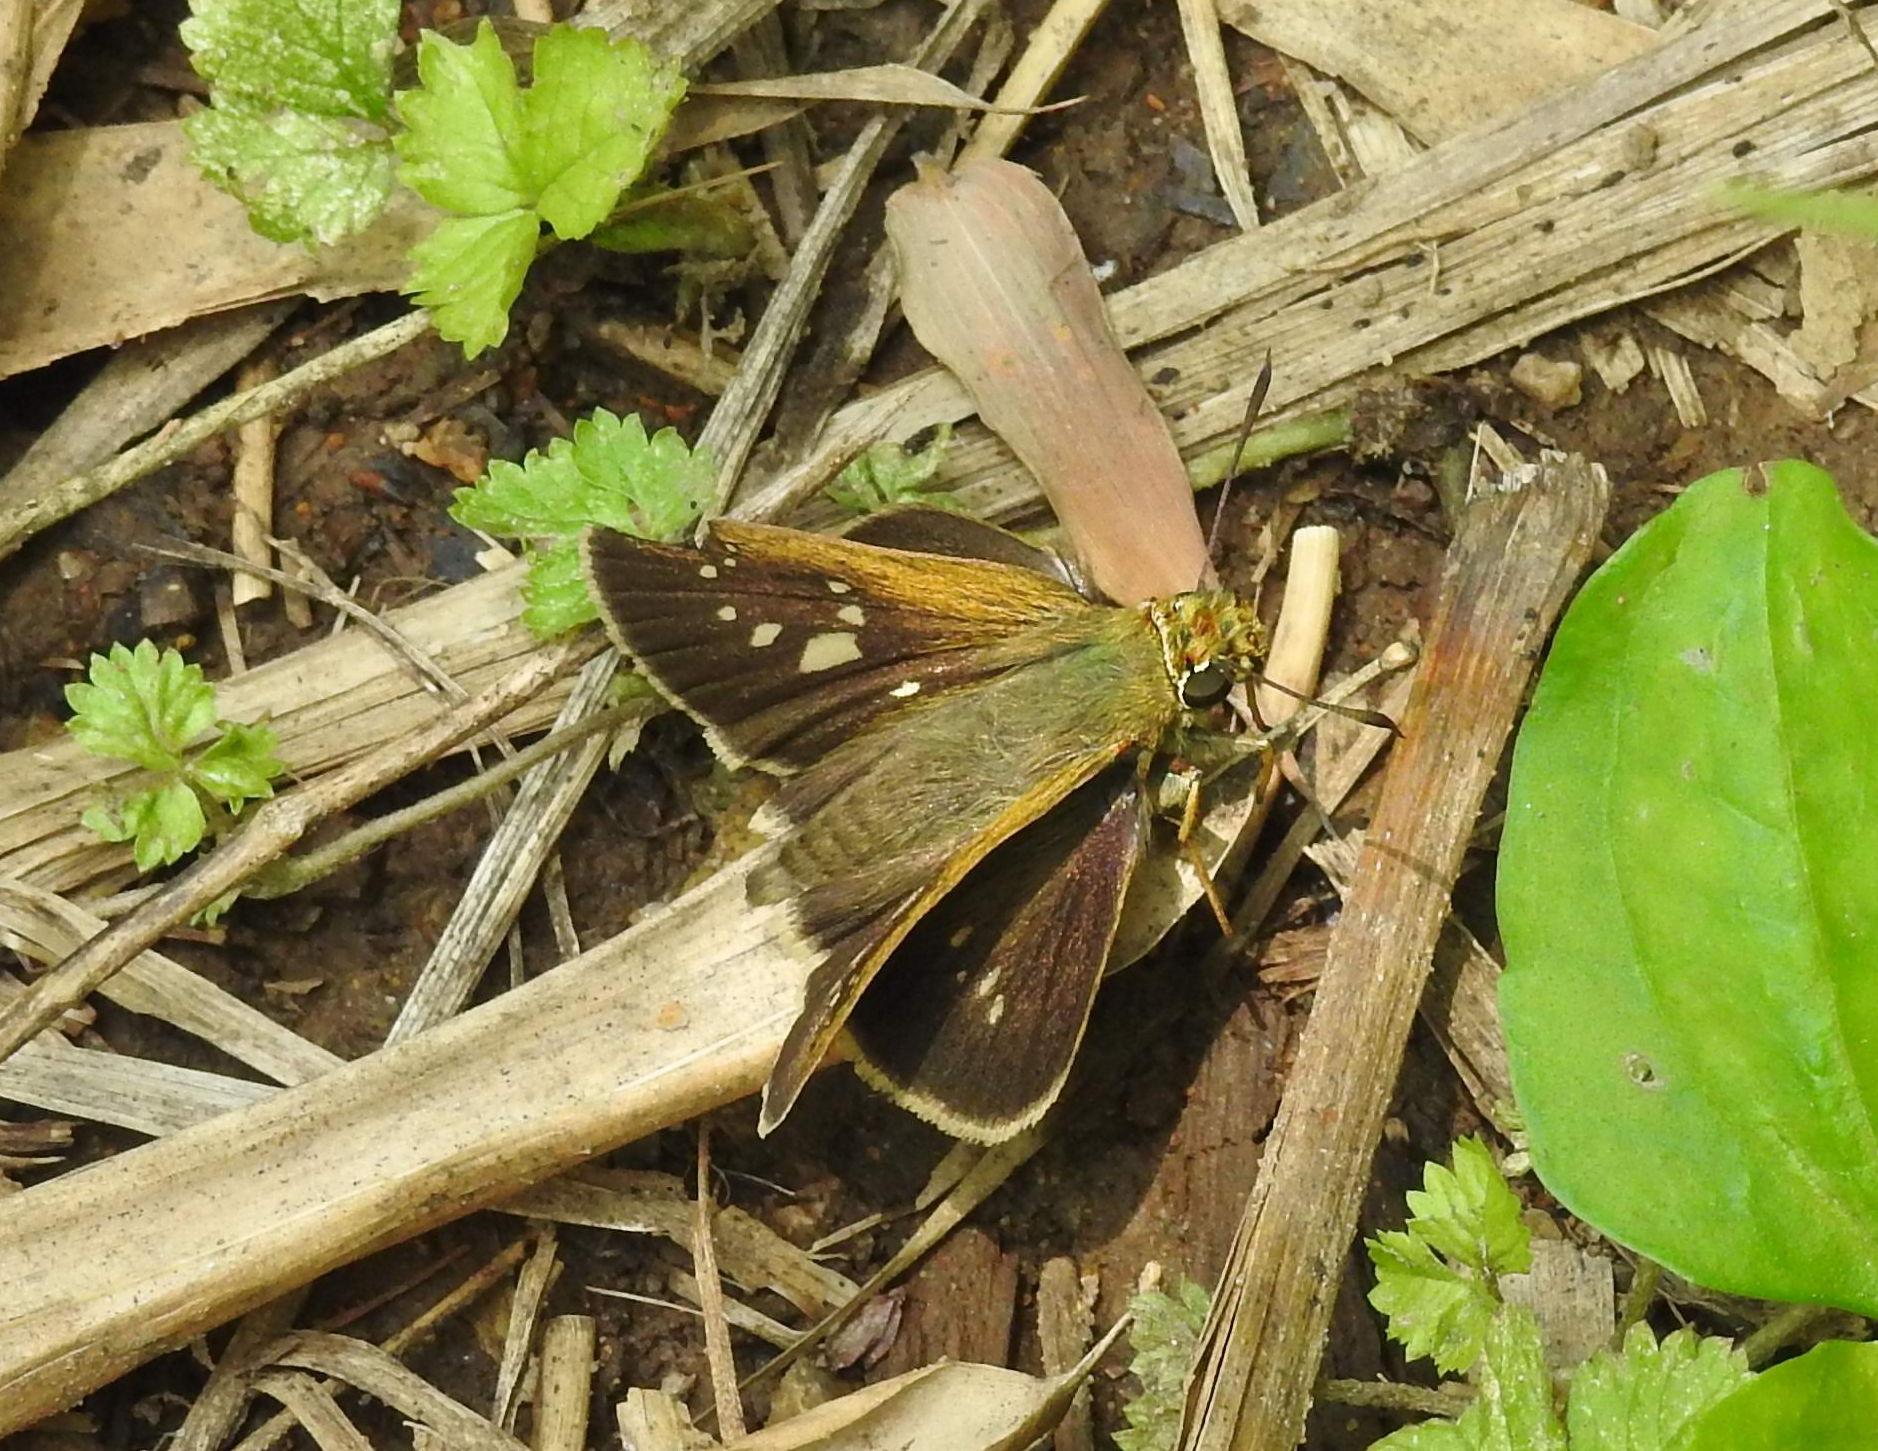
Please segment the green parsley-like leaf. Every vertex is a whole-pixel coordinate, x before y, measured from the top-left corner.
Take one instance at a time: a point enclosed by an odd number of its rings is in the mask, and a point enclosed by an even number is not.
[[[1673,1332],[1659,1344],[1647,1326],[1637,1324],[1628,1331],[1620,1355],[1600,1349],[1574,1373],[1567,1418],[1571,1451],[1670,1451],[1681,1444],[1686,1431],[1706,1409],[1752,1378],[1744,1355],[1727,1340],[1699,1337],[1685,1328]]]
[[[1142,1391],[1123,1408],[1128,1427],[1115,1433],[1113,1438],[1120,1451],[1172,1451],[1177,1434],[1184,1401],[1185,1383],[1210,1306],[1210,1298],[1205,1288],[1183,1279],[1174,1297],[1155,1289],[1136,1295],[1130,1307],[1135,1320],[1128,1334],[1132,1350],[1131,1371],[1141,1381]]]
[[[285,768],[274,753],[278,742],[274,732],[267,725],[228,723],[222,736],[187,766],[188,779],[236,812],[248,801],[272,798],[271,780]]]
[[[206,815],[193,789],[176,779],[129,798],[116,812],[98,806],[88,809],[80,820],[107,842],[132,841],[135,863],[141,872],[172,863],[199,845],[206,830]]]
[[[125,760],[160,774],[164,779],[113,809],[96,805],[83,813],[82,822],[106,841],[130,841],[140,871],[172,863],[202,843],[208,819],[199,791],[237,811],[245,801],[272,796],[271,778],[284,768],[274,756],[275,735],[266,725],[223,724],[223,733],[191,759],[186,748],[217,725],[215,694],[200,669],[172,650],[159,651],[147,638],[131,649],[116,643],[108,657],[93,655],[89,682],[68,685],[65,695],[74,712],[67,729],[88,750]]]
[[[925,447],[912,451],[895,442],[876,442],[849,463],[823,492],[833,503],[857,513],[870,513],[902,503],[916,502],[940,508],[963,510],[959,499],[944,491],[926,492],[953,438],[950,424],[940,424]]]
[[[214,184],[245,201],[251,224],[259,234],[279,242],[312,241],[328,245],[365,227],[382,211],[394,180],[390,142],[363,134],[347,119],[257,108],[243,99],[217,100],[183,121],[194,162]]]
[[[1537,1324],[1528,1310],[1509,1306],[1490,1325],[1476,1377],[1477,1396],[1460,1418],[1453,1423],[1432,1422],[1400,1431],[1374,1444],[1372,1451],[1509,1451],[1566,1451],[1566,1436],[1552,1408],[1552,1385]]]
[[[473,354],[506,336],[508,307],[521,288],[541,219],[564,239],[585,237],[613,210],[623,190],[638,178],[685,89],[682,76],[633,39],[610,40],[599,30],[556,26],[538,40],[533,57],[534,84],[524,92],[492,26],[485,19],[468,45],[456,45],[429,31],[419,43],[420,89],[399,93],[396,107],[407,128],[395,138],[403,180],[427,200],[460,218],[454,237],[420,249],[408,289],[426,306],[440,307],[438,331]]]
[[[212,83],[211,105],[183,122],[195,162],[212,182],[244,202],[255,230],[277,241],[331,243],[368,225],[383,208],[392,184],[391,142],[375,128],[387,119],[399,0],[298,0],[284,7],[273,0],[193,0],[193,15],[180,29],[198,72]]]
[[[623,419],[600,409],[576,424],[572,439],[556,439],[545,452],[532,450],[521,464],[494,460],[481,483],[456,491],[450,515],[466,527],[546,546],[532,551],[525,621],[543,637],[595,618],[581,575],[573,540],[591,523],[653,539],[673,539],[693,527],[715,495],[715,474],[707,452],[693,452],[673,429],[664,429],[649,437],[636,414]]]
[[[114,643],[108,657],[92,655],[88,683],[68,684],[64,694],[74,713],[66,728],[82,745],[93,753],[114,756],[155,771],[171,771],[180,767],[184,746],[213,727],[216,717],[214,693],[199,666],[189,664],[174,650],[161,651],[146,638],[133,649]]]
[[[432,312],[433,322],[442,338],[462,345],[470,359],[506,338],[511,308],[537,250],[540,223],[533,210],[519,209],[485,217],[447,218],[410,250],[413,270],[405,290]]]
[[[1402,1344],[1411,1357],[1431,1357],[1443,1374],[1467,1371],[1479,1357],[1484,1340],[1499,1303],[1487,1284],[1443,1261],[1426,1242],[1410,1232],[1389,1231],[1365,1241],[1378,1277],[1368,1299],[1387,1318],[1389,1336]]]
[[[1519,1218],[1520,1203],[1507,1186],[1484,1143],[1470,1135],[1454,1142],[1452,1171],[1432,1162],[1424,1170],[1424,1189],[1405,1195],[1411,1215],[1407,1229],[1454,1263],[1480,1274],[1520,1273],[1530,1269],[1530,1235]]]

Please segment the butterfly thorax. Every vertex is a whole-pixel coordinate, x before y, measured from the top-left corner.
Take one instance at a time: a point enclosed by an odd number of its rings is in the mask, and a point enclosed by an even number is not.
[[[1150,602],[1143,607],[1158,636],[1164,668],[1181,705],[1191,710],[1206,709],[1221,702],[1234,685],[1248,678],[1266,657],[1264,631],[1251,603],[1229,590],[1197,590]]]

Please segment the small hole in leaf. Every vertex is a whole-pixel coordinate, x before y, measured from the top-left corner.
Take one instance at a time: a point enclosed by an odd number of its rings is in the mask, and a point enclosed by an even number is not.
[[[1624,1056],[1623,1063],[1626,1074],[1635,1085],[1641,1088],[1654,1089],[1664,1086],[1655,1066],[1645,1055],[1638,1053],[1631,1053]]]

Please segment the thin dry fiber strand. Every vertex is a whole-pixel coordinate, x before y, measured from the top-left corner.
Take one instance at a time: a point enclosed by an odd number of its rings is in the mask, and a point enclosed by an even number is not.
[[[783,908],[750,908],[744,878],[770,847],[739,860],[656,916],[554,971],[434,1029],[253,1105],[93,1166],[82,1178],[60,1178],[0,1202],[0,1281],[10,1288],[0,1335],[0,1431],[18,1429],[155,1354],[359,1255],[485,1205],[607,1148],[689,1118],[760,1087],[800,1000],[801,966],[781,941]],[[1189,866],[1141,872],[1129,913],[1159,926],[1132,935],[1151,942],[1198,898]],[[1224,788],[1198,839],[1215,860],[1254,803]]]

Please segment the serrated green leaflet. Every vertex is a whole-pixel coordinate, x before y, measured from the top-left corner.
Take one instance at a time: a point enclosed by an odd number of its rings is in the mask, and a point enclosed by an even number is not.
[[[180,35],[199,74],[212,82],[218,95],[239,96],[274,107],[316,115],[380,120],[387,111],[399,13],[399,0],[250,0],[191,0],[192,17],[181,24]]]
[[[583,578],[576,539],[567,539],[549,548],[528,551],[529,572],[521,590],[526,604],[522,621],[535,635],[545,639],[597,619],[597,609]]]
[[[483,216],[531,206],[536,192],[513,148],[522,126],[522,99],[514,68],[492,26],[483,21],[469,45],[456,45],[429,31],[422,37],[418,51],[419,89],[398,93],[397,110],[406,128],[396,139],[403,181],[434,205],[462,216]]]
[[[1878,1432],[1878,1344],[1831,1341],[1816,1346],[1802,1356],[1769,1369],[1705,1411],[1678,1451],[1870,1451]]]
[[[556,439],[546,451],[532,451],[521,464],[493,461],[485,478],[473,487],[457,490],[449,512],[460,524],[495,535],[548,545],[531,551],[524,620],[538,635],[552,635],[596,617],[580,572],[573,539],[590,523],[649,538],[672,540],[694,526],[715,494],[715,477],[708,453],[691,451],[674,429],[664,429],[649,437],[636,414],[623,419],[599,409],[576,424],[572,439]]]
[[[1552,1384],[1536,1322],[1526,1310],[1513,1306],[1501,1311],[1488,1329],[1479,1366],[1474,1375],[1477,1397],[1456,1422],[1429,1422],[1400,1430],[1375,1443],[1371,1451],[1565,1451],[1567,1438],[1552,1409]]]
[[[1454,1143],[1452,1170],[1432,1161],[1424,1167],[1424,1189],[1406,1194],[1410,1217],[1404,1231],[1385,1231],[1364,1242],[1378,1277],[1368,1299],[1388,1319],[1388,1333],[1414,1357],[1430,1357],[1444,1373],[1465,1372],[1475,1363],[1501,1303],[1492,1277],[1530,1267],[1530,1235],[1519,1216],[1520,1207],[1483,1142],[1469,1136]]]
[[[1365,1245],[1378,1278],[1368,1297],[1372,1306],[1387,1317],[1389,1334],[1414,1358],[1431,1358],[1443,1373],[1463,1372],[1475,1362],[1499,1302],[1484,1281],[1464,1274],[1440,1259],[1426,1242],[1409,1232],[1387,1231],[1368,1239]]]
[[[1725,1291],[1878,1311],[1878,1142],[1871,1115],[1878,1084],[1878,791],[1878,674],[1870,666],[1878,629],[1878,547],[1845,516],[1831,478],[1805,464],[1785,463],[1706,477],[1615,554],[1585,586],[1560,627],[1515,751],[1499,870],[1499,915],[1509,961],[1500,998],[1517,1091],[1540,1177],[1577,1215],[1682,1274]]]
[[[520,209],[485,217],[447,218],[411,250],[413,274],[406,289],[421,306],[430,309],[440,337],[461,344],[468,359],[501,342],[506,335],[509,313],[538,247],[539,222],[532,210]]]
[[[183,120],[190,141],[192,159],[219,187],[245,200],[251,224],[259,234],[280,242],[314,241],[328,245],[365,227],[381,212],[393,182],[392,154],[387,141],[363,136],[346,119],[261,110],[243,101],[219,102]]]
[[[541,220],[565,240],[585,237],[613,211],[624,189],[639,177],[685,88],[676,67],[659,62],[637,41],[608,39],[600,30],[556,27],[542,35],[533,54],[533,83],[525,92],[493,28],[485,19],[470,44],[458,46],[428,31],[419,44],[420,89],[399,93],[396,108],[407,129],[395,138],[402,180],[430,202],[456,215],[413,254],[416,266],[407,290],[436,311],[438,331],[472,355],[506,336],[508,309],[522,285]]]
[[[108,842],[133,842],[133,856],[140,872],[177,861],[200,844],[207,827],[206,815],[196,793],[184,781],[172,781],[128,799],[117,812],[101,807],[89,808],[81,817],[82,824]]]
[[[1744,1356],[1726,1340],[1699,1337],[1685,1329],[1673,1332],[1659,1344],[1647,1326],[1635,1325],[1628,1332],[1620,1355],[1601,1349],[1577,1369],[1572,1379],[1567,1421],[1571,1451],[1678,1451],[1688,1428],[1708,1408],[1752,1378]]]
[[[526,94],[522,145],[523,171],[538,185],[537,209],[559,237],[585,237],[613,210],[623,189],[639,176],[686,86],[675,66],[658,63],[643,45],[610,41],[600,30],[557,27],[541,37],[534,52],[535,82]]]
[[[1112,1439],[1120,1451],[1172,1451],[1178,1432],[1185,1399],[1185,1384],[1209,1310],[1210,1298],[1205,1288],[1183,1278],[1174,1296],[1155,1289],[1136,1294],[1129,1306],[1133,1321],[1128,1336],[1132,1354],[1129,1369],[1141,1381],[1141,1392],[1123,1407],[1128,1426],[1115,1432]]]
[[[248,801],[269,799],[274,795],[271,780],[285,768],[273,754],[277,742],[273,731],[267,726],[232,723],[226,726],[222,736],[188,764],[189,779],[216,799],[237,811]]]
[[[196,0],[180,31],[198,72],[212,82],[211,105],[183,121],[194,162],[212,182],[243,201],[255,230],[276,241],[331,243],[368,225],[383,208],[392,184],[391,143],[372,124],[386,119],[399,8],[396,0],[300,0],[285,7],[267,0]]]
[[[158,783],[112,807],[94,806],[82,813],[82,823],[108,842],[130,841],[140,871],[172,863],[199,846],[208,826],[205,798],[238,812],[246,801],[272,796],[271,778],[284,768],[274,754],[277,738],[268,726],[222,723],[222,733],[205,745],[191,745],[217,726],[215,697],[200,668],[145,639],[133,649],[114,644],[108,657],[93,655],[89,682],[68,685],[65,695],[74,712],[66,728],[86,749],[133,763],[159,775]]]

